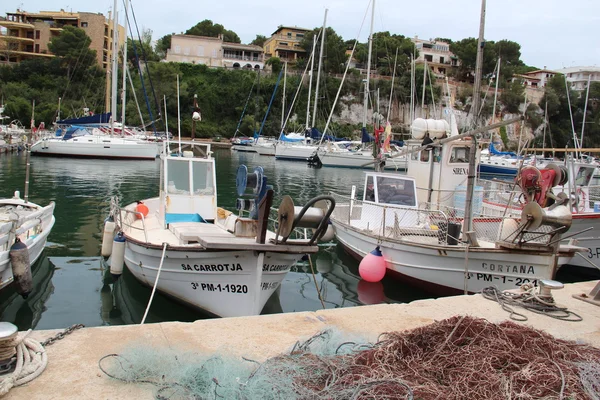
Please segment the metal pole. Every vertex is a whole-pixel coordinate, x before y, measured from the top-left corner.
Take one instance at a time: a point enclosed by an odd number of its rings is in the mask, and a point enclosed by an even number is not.
[[[313,107],[312,127],[315,127],[316,121],[316,116],[318,99],[319,87],[320,76],[322,67],[322,61],[324,49],[326,43],[325,38],[326,40],[326,21],[327,17],[328,9],[325,9],[325,13],[323,25],[320,51],[318,67],[316,84],[315,91],[315,99]]]
[[[368,101],[369,91],[369,86],[371,67],[372,48],[373,36],[373,29],[375,9],[375,0],[372,0],[372,9],[370,30],[368,48],[367,74],[365,85],[364,99],[363,110],[363,128],[366,128],[367,122]]]
[[[287,66],[287,62],[285,62],[284,65],[284,80],[282,98],[282,107],[281,128],[281,132],[283,132],[284,128],[285,117],[285,113],[286,93],[286,86]]]
[[[586,96],[584,108],[583,117],[582,129],[581,136],[580,144],[582,149],[583,147],[584,132],[587,109],[588,102],[589,98],[589,94],[591,81],[591,73],[590,73],[588,78]]]
[[[484,36],[486,5],[486,0],[482,0],[479,36],[478,41],[476,61],[475,77],[473,95],[471,110],[471,114],[474,120],[478,117],[481,100],[480,96],[483,64],[483,50],[485,43]]]
[[[386,122],[388,122],[389,124],[391,111],[392,97],[394,84],[396,69],[398,52],[398,48],[397,47],[395,57],[394,68],[392,76],[391,86],[389,98],[388,103],[387,117]]]
[[[309,77],[308,99],[307,103],[306,122],[306,130],[310,130],[310,111],[311,97],[312,81],[314,66],[314,61],[315,57],[314,56],[316,48],[317,36],[318,35],[313,35],[313,48],[311,56],[311,63]]]
[[[114,135],[114,124],[117,111],[117,86],[118,54],[118,23],[117,0],[114,0],[113,34],[112,41],[113,39],[112,54],[112,74],[111,78],[112,82],[111,89],[111,108],[110,129],[111,135]]]
[[[126,74],[127,70],[127,40],[128,18],[128,14],[129,0],[125,0],[125,6],[124,13],[125,11],[124,28],[124,33],[125,35],[123,49],[123,57],[122,96],[122,108],[121,118],[122,128],[124,132],[125,126],[126,104],[126,96],[127,78]]]
[[[426,83],[427,79],[427,63],[425,60],[424,65],[423,85],[422,96],[422,115],[425,119],[426,117],[425,110],[424,106],[425,106]]]

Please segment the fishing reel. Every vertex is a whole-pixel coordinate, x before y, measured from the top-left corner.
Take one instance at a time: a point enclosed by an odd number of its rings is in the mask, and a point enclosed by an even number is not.
[[[267,177],[265,176],[263,168],[259,166],[255,168],[253,172],[249,173],[247,166],[242,164],[238,168],[236,175],[236,189],[238,196],[246,196],[250,198],[239,197],[236,202],[236,207],[240,212],[245,211],[249,212],[251,218],[255,220],[258,219],[258,206],[263,198],[266,194],[268,190],[273,188],[269,185],[267,185]]]
[[[281,204],[278,209],[277,222],[278,220],[277,233],[275,240],[276,244],[281,236],[280,242],[285,243],[296,228],[307,228],[312,229],[313,234],[309,242],[309,245],[320,239],[332,239],[333,231],[333,227],[329,222],[329,218],[335,207],[335,199],[330,196],[319,196],[312,199],[303,207],[295,206],[291,197],[287,195],[282,198]]]

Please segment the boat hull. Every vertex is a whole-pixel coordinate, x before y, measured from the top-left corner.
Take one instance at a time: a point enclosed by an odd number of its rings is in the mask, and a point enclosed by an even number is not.
[[[220,317],[234,317],[260,314],[266,302],[280,285],[290,268],[301,258],[303,254],[291,254],[270,252],[262,253],[251,251],[197,251],[167,250],[157,285],[157,290],[193,307],[198,308]],[[127,241],[125,253],[125,265],[141,283],[153,288],[161,261],[162,249],[151,248]]]
[[[352,153],[350,152],[346,153],[325,152],[323,153],[319,153],[319,158],[323,166],[331,167],[335,167],[369,169],[373,169],[373,163],[374,159],[372,155],[368,154]],[[399,161],[386,159],[385,170],[406,170],[406,161]]]
[[[313,146],[299,145],[291,145],[283,144],[279,143],[276,147],[275,152],[275,158],[280,160],[303,161],[308,161],[316,154],[317,148]]]
[[[142,142],[124,139],[106,138],[108,139],[90,139],[88,142],[80,141],[53,139],[41,140],[35,143],[31,149],[31,153],[35,155],[46,156],[56,156],[86,158],[121,159],[144,160],[155,160],[160,148],[160,144],[149,142]]]
[[[534,284],[540,279],[553,279],[556,269],[557,257],[550,253],[524,253],[494,249],[483,249],[471,248],[468,254],[468,264],[465,269],[466,252],[464,247],[454,246],[430,246],[404,242],[400,240],[390,240],[373,235],[334,220],[333,223],[338,241],[347,252],[360,259],[379,245],[387,263],[388,271],[408,282],[430,292],[445,295],[468,292],[476,293],[492,285],[497,286],[500,290],[515,289],[526,283]]]

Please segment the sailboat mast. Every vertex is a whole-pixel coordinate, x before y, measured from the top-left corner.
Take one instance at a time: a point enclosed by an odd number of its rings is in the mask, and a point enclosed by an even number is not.
[[[283,132],[284,128],[285,117],[285,113],[286,93],[286,87],[287,67],[287,62],[285,62],[284,65],[284,80],[282,96],[282,106],[281,127],[281,132]]]
[[[325,9],[324,21],[323,23],[321,43],[319,59],[317,75],[315,91],[315,99],[313,107],[312,127],[315,127],[316,121],[317,103],[319,91],[319,87],[320,77],[322,66],[322,61],[325,44],[326,34],[326,24],[328,9]]]
[[[312,81],[314,66],[314,56],[316,48],[317,36],[318,35],[313,35],[313,48],[311,56],[311,63],[309,75],[309,79],[308,98],[306,116],[306,130],[310,130],[310,111],[311,97]]]
[[[369,91],[369,85],[371,68],[372,46],[373,30],[374,18],[375,4],[375,0],[372,0],[372,6],[371,21],[369,37],[368,53],[367,70],[367,76],[365,86],[363,109],[363,128],[366,128],[367,122],[368,101]]]
[[[114,125],[115,119],[117,112],[117,84],[118,76],[117,78],[118,64],[118,23],[117,0],[114,0],[113,34],[112,41],[113,39],[112,54],[112,70],[111,101],[111,106],[110,131],[111,135],[114,135]]]
[[[125,16],[124,21],[124,28],[125,38],[123,47],[122,84],[122,94],[121,96],[122,100],[121,121],[123,131],[125,128],[126,100],[127,74],[127,40],[128,18],[128,14],[129,0],[125,0],[125,7],[124,12]]]
[[[591,82],[591,72],[588,77],[587,88],[585,102],[583,114],[583,118],[582,127],[581,137],[580,141],[581,149],[583,149],[584,130],[585,126],[586,117],[588,101],[589,101],[589,94]]]
[[[482,0],[479,35],[477,50],[475,74],[471,113],[474,119],[478,117],[481,100],[481,85],[483,61],[483,48],[485,43],[484,38],[485,22],[486,4],[486,0]]]
[[[476,175],[477,138],[475,134],[471,138],[471,144],[469,154],[469,164],[467,182],[467,189],[465,203],[465,232],[470,232],[472,229],[472,223],[473,217],[472,213],[474,186]],[[480,99],[480,90],[482,70],[484,36],[485,20],[486,0],[482,0],[481,14],[477,56],[475,83],[473,94],[472,109],[473,121],[475,121],[478,114]]]

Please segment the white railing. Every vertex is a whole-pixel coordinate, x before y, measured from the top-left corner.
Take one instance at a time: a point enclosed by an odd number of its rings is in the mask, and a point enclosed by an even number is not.
[[[148,238],[144,215],[138,211],[130,210],[120,207],[118,201],[118,197],[111,197],[111,209],[110,214],[113,218],[118,228],[123,232],[125,227],[126,227],[132,230],[138,230],[143,232],[146,243],[149,243]],[[134,223],[137,219],[141,219],[142,224],[141,228],[134,225]]]

